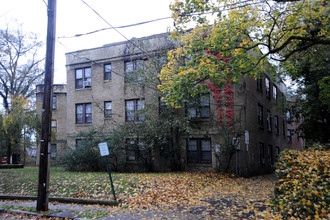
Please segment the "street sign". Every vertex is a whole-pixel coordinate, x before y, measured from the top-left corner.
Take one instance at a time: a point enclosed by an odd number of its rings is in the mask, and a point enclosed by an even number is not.
[[[101,156],[108,156],[109,154],[109,150],[106,142],[103,142],[98,144],[100,151]]]

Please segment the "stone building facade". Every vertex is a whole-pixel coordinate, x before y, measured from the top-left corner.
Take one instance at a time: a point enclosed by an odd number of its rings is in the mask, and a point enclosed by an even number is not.
[[[52,120],[51,125],[52,131],[51,152],[50,156],[52,161],[55,161],[65,148],[66,146],[67,134],[66,129],[67,131],[67,122],[66,124],[67,118],[67,88],[66,84],[53,84],[52,107]],[[44,84],[40,84],[36,86],[36,99],[37,109],[41,119],[42,106],[44,94]],[[39,151],[36,156],[39,157]],[[37,163],[40,161],[37,157]]]
[[[68,147],[74,148],[79,144],[80,138],[76,135],[81,131],[87,131],[93,128],[102,127],[110,130],[119,124],[145,121],[144,114],[135,114],[140,110],[149,105],[154,104],[158,106],[154,111],[154,117],[158,116],[162,104],[159,97],[153,88],[132,83],[127,83],[127,77],[132,70],[137,70],[142,64],[146,65],[156,58],[162,60],[155,51],[171,47],[166,34],[160,34],[133,40],[105,45],[101,47],[66,53],[67,81],[67,103],[63,106],[66,111],[65,130]],[[250,176],[271,172],[277,154],[287,146],[286,120],[283,114],[283,107],[285,87],[281,81],[275,83],[267,73],[262,77],[258,79],[242,77],[238,84],[233,85],[234,114],[238,121],[240,130],[233,140],[235,148],[230,165],[230,171],[243,176]],[[207,94],[198,101],[198,106],[185,106],[174,113],[183,117],[188,115],[191,120],[192,130],[188,135],[182,135],[170,141],[180,146],[180,155],[177,159],[183,170],[210,170],[219,168],[216,154],[220,154],[223,148],[223,136],[219,131],[218,126],[212,122],[216,116],[216,105],[212,95]],[[123,150],[122,154],[123,166],[128,170],[136,170],[135,156],[131,151]],[[166,170],[166,162],[162,161],[160,152],[154,152],[153,170],[160,171]],[[144,52],[138,44],[142,42],[148,45],[148,52]],[[155,57],[151,59],[145,57],[146,54]]]

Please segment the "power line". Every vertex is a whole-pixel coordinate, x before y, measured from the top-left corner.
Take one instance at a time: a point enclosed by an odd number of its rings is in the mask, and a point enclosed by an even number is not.
[[[80,0],[89,8],[99,17],[107,24],[119,34],[134,46],[140,50],[148,55],[149,55],[149,53],[145,51],[137,45],[132,41],[129,39],[123,34],[114,27],[104,18],[93,8],[87,3],[83,0]]]
[[[122,29],[137,26],[155,22],[163,20],[172,19],[172,17],[162,17],[164,18],[159,18],[131,24],[114,27],[110,25],[112,27],[103,28],[92,31],[85,33],[77,34],[70,36],[62,36],[58,37],[59,39],[64,38],[74,38],[88,35],[96,33],[103,31],[115,29]],[[218,12],[222,12],[247,6],[247,5],[241,5],[248,2],[251,0],[247,0],[245,1],[237,2],[232,4],[228,4],[223,6],[219,6],[219,8],[225,8],[221,10]],[[205,15],[209,14],[213,14],[215,12],[205,12],[201,13],[193,13],[178,15],[181,17],[199,15],[205,14]],[[107,23],[100,15],[85,2],[83,0],[81,1],[85,4],[91,9]],[[263,2],[261,1],[253,3],[249,4],[248,3],[249,6],[261,3]],[[236,6],[232,8],[228,8],[231,6]],[[128,38],[123,37],[126,39]],[[121,33],[120,34],[123,36]]]
[[[121,26],[113,27],[104,28],[100,29],[85,33],[73,35],[74,36],[63,36],[57,38],[73,38],[88,35],[103,31],[107,30],[116,29],[120,29],[132,27],[141,25],[158,21],[169,19],[171,19],[171,17],[162,17],[164,18],[160,18],[146,21],[132,24],[126,25]]]

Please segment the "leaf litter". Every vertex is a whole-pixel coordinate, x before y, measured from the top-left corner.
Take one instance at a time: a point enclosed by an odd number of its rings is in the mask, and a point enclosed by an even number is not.
[[[198,218],[214,219],[219,218],[225,218],[238,219],[245,218],[252,219],[261,218],[270,219],[279,218],[279,216],[271,211],[270,204],[271,197],[273,193],[275,180],[272,175],[263,176],[248,178],[244,178],[233,175],[210,172],[178,172],[176,173],[114,173],[113,176],[115,190],[117,199],[120,203],[117,207],[101,207],[106,208],[107,215],[112,216],[122,213],[132,214],[136,215],[139,213],[148,212],[159,213],[156,215],[160,218],[166,213],[177,213],[181,215],[192,215]],[[113,200],[108,174],[103,172],[93,173],[70,173],[59,169],[58,171],[51,170],[50,187],[50,196],[97,199],[104,200]],[[34,181],[30,182],[24,178],[24,183],[17,188],[17,183],[15,189],[11,188],[11,182],[20,182],[17,178],[7,178],[10,172],[0,171],[0,178],[5,181],[0,183],[0,194],[27,195],[35,194],[37,185]]]

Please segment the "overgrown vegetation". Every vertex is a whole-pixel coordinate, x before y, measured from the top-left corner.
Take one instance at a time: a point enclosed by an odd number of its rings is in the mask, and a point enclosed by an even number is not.
[[[330,152],[329,147],[321,147],[321,149],[313,149],[302,151],[287,150],[282,152],[277,164],[276,174],[278,181],[275,187],[274,196],[272,203],[275,211],[280,213],[284,219],[292,218],[303,219],[328,219],[330,211],[329,205],[330,203],[330,197],[329,193],[330,189],[330,174],[329,170],[330,158]]]

